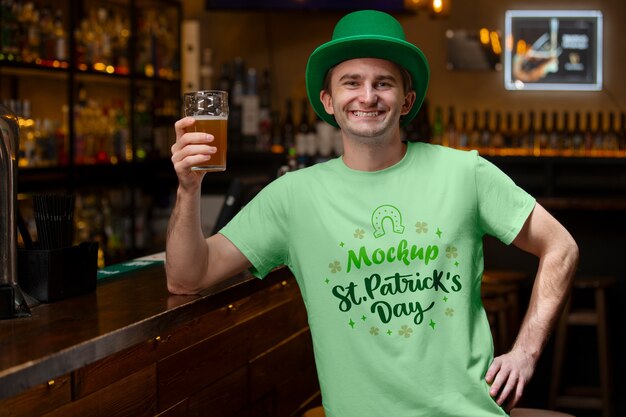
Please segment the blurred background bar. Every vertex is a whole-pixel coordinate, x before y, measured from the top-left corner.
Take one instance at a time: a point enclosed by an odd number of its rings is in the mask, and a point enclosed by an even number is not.
[[[559,380],[607,381],[597,357],[616,370],[626,369],[625,311],[619,306],[626,297],[626,275],[622,261],[626,250],[626,83],[622,82],[626,59],[626,2],[613,0],[556,1],[534,0],[378,0],[98,0],[0,0],[0,100],[20,117],[18,200],[24,226],[35,241],[39,240],[33,196],[44,194],[74,195],[73,242],[97,241],[99,268],[162,252],[177,183],[169,157],[183,92],[201,89],[224,89],[230,92],[228,171],[205,176],[202,196],[203,228],[207,235],[225,222],[225,200],[236,184],[246,184],[250,195],[282,173],[319,163],[342,154],[339,132],[317,119],[306,99],[304,69],[310,52],[329,38],[338,19],[348,11],[371,7],[396,15],[406,30],[407,39],[420,47],[430,62],[431,78],[426,100],[416,119],[402,131],[406,140],[428,142],[461,149],[475,149],[506,172],[569,229],[580,246],[579,277],[614,277],[604,303],[608,349],[598,349],[596,325],[570,328]],[[509,347],[528,301],[537,264],[533,257],[486,237],[484,295],[499,350]],[[561,408],[580,416],[626,415],[626,376],[620,371],[612,373],[610,394],[586,409]],[[554,348],[551,343],[526,394],[527,405],[548,408]],[[583,292],[571,305],[589,303]]]

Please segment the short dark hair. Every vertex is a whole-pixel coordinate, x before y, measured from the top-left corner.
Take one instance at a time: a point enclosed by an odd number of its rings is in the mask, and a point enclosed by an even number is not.
[[[394,62],[392,62],[399,70],[401,74],[402,82],[405,95],[409,92],[414,90],[411,75],[408,70]],[[333,71],[336,65],[331,67],[326,74],[323,85],[323,90],[330,93],[330,81]]]

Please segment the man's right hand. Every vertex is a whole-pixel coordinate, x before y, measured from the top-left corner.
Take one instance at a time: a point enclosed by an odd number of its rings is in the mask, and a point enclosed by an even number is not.
[[[213,135],[201,132],[189,131],[194,126],[195,120],[191,117],[186,117],[179,120],[175,124],[176,142],[172,145],[171,150],[172,155],[171,159],[179,181],[180,186],[187,191],[196,191],[200,188],[205,171],[194,171],[190,168],[206,163],[218,149],[210,144],[214,139]]]

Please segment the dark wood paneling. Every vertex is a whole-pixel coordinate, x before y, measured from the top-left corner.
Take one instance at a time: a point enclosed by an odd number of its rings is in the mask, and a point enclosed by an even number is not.
[[[79,399],[85,396],[93,393],[155,362],[156,358],[155,350],[157,342],[150,340],[124,350],[111,356],[84,367],[74,373],[73,388],[73,395],[74,399]]]
[[[156,412],[156,367],[151,365],[95,393],[61,407],[44,416],[46,417],[143,417],[153,416]]]
[[[311,393],[319,394],[319,386],[315,364],[311,363],[280,384],[276,388],[276,417],[288,417],[293,415],[308,408],[311,401]]]
[[[249,376],[250,398],[254,401],[267,393],[273,387],[280,384],[314,361],[312,348],[311,336],[308,327],[301,330],[286,340],[255,358],[250,363]]]
[[[30,417],[43,414],[59,407],[71,401],[71,375],[67,375],[53,379],[46,383],[39,385],[16,397],[0,401],[0,417]]]
[[[189,398],[189,417],[227,417],[232,416],[246,407],[247,399],[247,367],[242,367],[194,395]]]

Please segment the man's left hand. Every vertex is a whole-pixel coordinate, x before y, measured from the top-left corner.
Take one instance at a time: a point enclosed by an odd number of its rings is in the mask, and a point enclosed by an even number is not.
[[[496,401],[498,405],[502,406],[506,402],[505,410],[508,412],[515,407],[522,395],[525,387],[533,375],[536,363],[532,356],[519,349],[514,349],[509,352],[495,358],[487,372],[485,378],[487,383],[491,385],[490,394]]]

